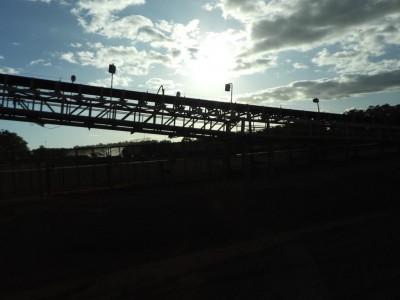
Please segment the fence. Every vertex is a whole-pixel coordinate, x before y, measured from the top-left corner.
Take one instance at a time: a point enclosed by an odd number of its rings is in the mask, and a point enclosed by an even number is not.
[[[387,145],[375,143],[368,144],[345,145],[321,147],[311,147],[288,149],[272,149],[245,153],[212,155],[201,157],[174,158],[137,161],[120,157],[89,158],[70,160],[26,162],[18,162],[0,165],[0,199],[8,199],[21,196],[41,196],[72,191],[82,191],[94,189],[111,189],[126,186],[167,183],[204,180],[220,180],[226,178],[259,176],[289,167],[302,168],[318,163],[322,164],[342,162],[348,162],[358,158],[371,159],[391,154],[398,154],[400,150],[399,145]]]

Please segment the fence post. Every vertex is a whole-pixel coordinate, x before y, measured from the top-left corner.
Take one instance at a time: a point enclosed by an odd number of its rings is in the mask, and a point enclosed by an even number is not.
[[[108,156],[107,163],[107,180],[109,189],[112,190],[113,188],[113,181],[111,167],[111,161],[110,156]]]
[[[39,161],[37,163],[37,171],[39,190],[41,200],[45,200],[44,199],[43,185],[44,185],[41,167],[43,162]]]
[[[50,171],[51,171],[47,161],[45,170],[46,172],[46,177],[45,175],[46,181],[45,179],[46,183],[46,192],[49,197],[51,188],[50,175]]]

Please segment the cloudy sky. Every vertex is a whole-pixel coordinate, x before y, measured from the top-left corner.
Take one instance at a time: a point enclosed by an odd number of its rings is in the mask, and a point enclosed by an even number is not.
[[[311,98],[318,97],[322,111],[340,113],[351,108],[366,108],[370,105],[400,104],[400,0],[191,0],[1,0],[0,31],[2,39],[0,46],[0,72],[47,79],[69,81],[72,74],[76,75],[78,83],[109,86],[108,64],[113,63],[118,67],[113,86],[131,90],[156,92],[162,83],[168,95],[179,91],[187,97],[224,101],[230,101],[230,94],[224,91],[224,84],[232,81],[234,88],[234,102],[308,110],[316,110]],[[33,124],[0,121],[0,128],[16,132],[29,142],[31,149],[44,145],[48,147],[63,147],[141,139],[144,135],[47,126],[43,128]]]

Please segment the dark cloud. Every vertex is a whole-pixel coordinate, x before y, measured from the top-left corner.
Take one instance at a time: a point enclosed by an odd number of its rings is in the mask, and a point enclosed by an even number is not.
[[[165,43],[166,42],[171,42],[171,39],[170,39],[160,31],[152,27],[144,27],[139,30],[139,34],[143,40],[153,42]]]
[[[191,60],[192,59],[196,59],[199,51],[199,50],[200,49],[191,47],[187,49],[190,55]]]
[[[168,65],[171,63],[171,59],[170,56],[159,53],[154,51],[150,51],[148,54],[148,58],[150,59],[150,62],[154,63],[158,63],[166,65]]]
[[[234,71],[242,74],[251,73],[268,69],[276,64],[276,59],[272,57],[268,58],[260,58],[247,61],[242,59],[243,58],[238,58],[236,62],[236,67],[232,70]]]
[[[181,50],[177,49],[172,49],[170,52],[172,56],[172,57],[176,58],[180,56],[182,52]]]
[[[236,11],[244,13],[252,13],[256,11],[260,6],[260,2],[262,5],[264,1],[256,0],[225,0],[224,3],[225,7],[230,9],[234,11],[236,10]]]
[[[325,79],[305,81],[298,81],[286,86],[277,87],[261,91],[256,93],[245,95],[239,98],[238,101],[255,103],[288,101],[292,100],[309,99],[316,97],[323,99],[335,99],[344,98],[360,94],[382,92],[395,90],[400,91],[400,70],[393,70],[395,71],[383,72],[378,74],[368,75],[346,75],[339,78],[331,79]]]
[[[252,38],[255,43],[252,52],[261,52],[278,49],[295,47],[297,45],[305,45],[324,39],[330,32],[329,28],[307,26],[303,23],[295,23],[293,19],[289,24],[287,20],[279,19],[280,20],[269,21],[265,20],[255,24],[252,30]]]
[[[384,0],[380,1],[372,0],[355,0],[349,1],[327,0],[321,0],[315,1],[303,0],[297,2],[296,7],[292,7],[283,14],[277,14],[272,17],[267,16],[254,22],[251,26],[251,38],[255,44],[253,52],[306,46],[315,42],[322,43],[326,40],[342,35],[347,31],[353,28],[376,21],[385,16],[395,13],[400,12],[400,4],[398,0]]]
[[[394,25],[390,24],[391,25],[387,25],[382,31],[382,32],[387,33],[398,33],[398,27],[397,29]]]

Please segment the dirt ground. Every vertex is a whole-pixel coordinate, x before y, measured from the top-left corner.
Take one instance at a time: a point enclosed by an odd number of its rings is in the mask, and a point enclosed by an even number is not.
[[[400,299],[400,234],[399,201],[400,157],[383,160],[360,161],[349,164],[316,166],[301,170],[295,168],[249,179],[213,179],[207,182],[135,187],[116,190],[48,196],[43,199],[22,199],[18,201],[0,201],[0,299],[356,299]]]

